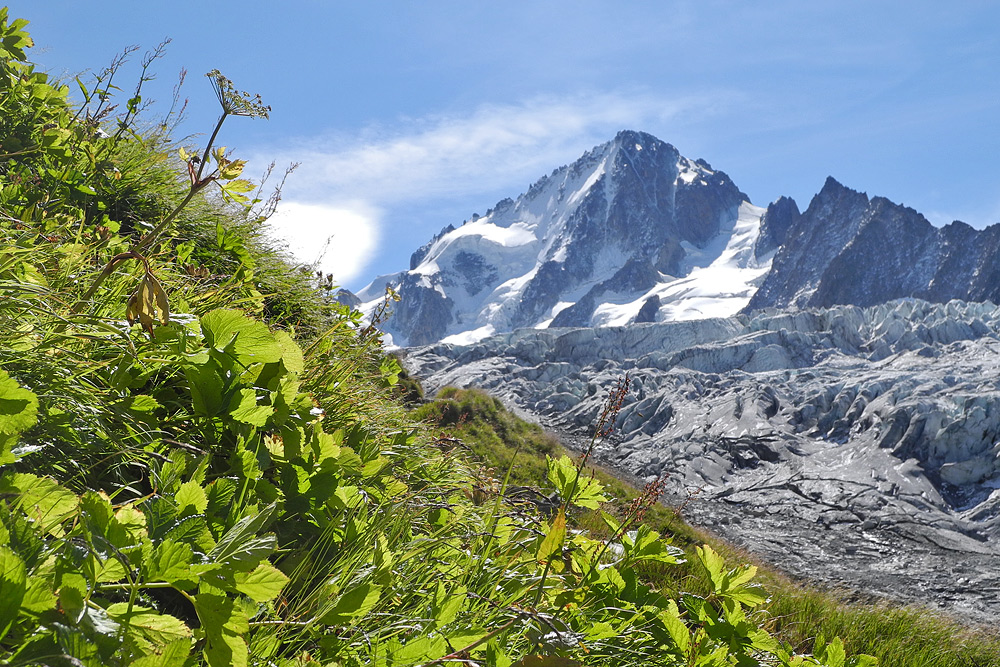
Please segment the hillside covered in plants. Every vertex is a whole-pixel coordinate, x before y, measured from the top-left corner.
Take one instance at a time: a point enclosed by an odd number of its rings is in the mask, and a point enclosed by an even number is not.
[[[0,662],[11,665],[180,667],[190,665],[467,665],[559,667],[569,665],[873,665],[874,657],[847,654],[842,640],[787,643],[754,567],[728,562],[710,545],[678,545],[640,520],[658,501],[655,484],[624,505],[588,470],[586,456],[575,460],[509,426],[496,446],[537,449],[541,491],[512,483],[512,462],[484,462],[457,437],[436,432],[452,408],[446,402],[413,416],[401,405],[399,364],[383,354],[378,331],[332,300],[311,271],[291,265],[261,234],[279,192],[244,177],[245,163],[219,146],[229,123],[267,117],[271,109],[215,70],[192,84],[192,94],[218,96],[220,119],[200,146],[173,140],[174,112],[152,119],[142,104],[142,84],[158,53],[148,54],[135,88],[116,80],[121,61],[89,80],[53,81],[29,62],[26,23],[0,8]],[[612,430],[627,379],[611,391],[594,440]],[[684,567],[679,587],[662,587],[652,572]]]

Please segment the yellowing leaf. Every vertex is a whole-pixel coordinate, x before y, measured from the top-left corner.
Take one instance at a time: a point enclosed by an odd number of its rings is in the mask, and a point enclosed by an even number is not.
[[[547,562],[561,554],[562,547],[565,541],[566,531],[566,518],[562,508],[560,508],[556,516],[548,533],[541,543],[536,557],[539,562]]]
[[[151,272],[147,271],[135,292],[129,298],[126,310],[126,318],[131,325],[138,321],[147,332],[152,333],[154,323],[158,322],[165,325],[169,322],[169,305],[167,296],[159,282]]]

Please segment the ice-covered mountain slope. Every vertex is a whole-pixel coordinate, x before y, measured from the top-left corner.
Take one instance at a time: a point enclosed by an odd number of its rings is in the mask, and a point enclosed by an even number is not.
[[[746,305],[769,266],[771,251],[757,252],[762,209],[753,206],[725,174],[701,160],[688,160],[670,145],[642,132],[622,131],[613,140],[591,150],[573,164],[557,169],[515,200],[507,199],[457,228],[449,226],[412,256],[410,270],[378,277],[358,295],[369,310],[380,301],[387,283],[402,297],[386,327],[396,345],[419,345],[441,340],[468,344],[493,334],[526,327],[611,325],[731,315]]]
[[[735,317],[598,328],[518,330],[465,346],[441,344],[408,350],[404,365],[432,392],[445,385],[480,387],[555,426],[585,435],[594,423],[611,385],[627,371],[633,384],[616,424],[616,437],[603,442],[599,452],[612,464],[643,479],[669,474],[668,485],[681,498],[690,491],[698,498],[686,505],[693,517],[797,574],[884,594],[938,604],[981,620],[1000,618],[1000,374],[1000,307],[954,301],[944,305],[909,299],[864,308],[847,306],[791,312],[764,311]]]

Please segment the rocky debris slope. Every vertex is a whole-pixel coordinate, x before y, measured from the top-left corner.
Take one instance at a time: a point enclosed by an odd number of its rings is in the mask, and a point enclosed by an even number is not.
[[[587,326],[704,317],[707,311],[732,315],[746,304],[769,265],[770,255],[759,257],[754,251],[763,210],[753,206],[727,175],[703,161],[686,159],[672,146],[644,133],[623,130],[612,141],[594,148],[572,164],[556,169],[515,200],[504,199],[482,216],[477,215],[457,228],[450,225],[412,255],[409,270],[380,276],[358,294],[367,313],[381,301],[387,283],[402,297],[393,318],[384,325],[396,345],[419,345],[441,340],[466,343],[520,327]]]
[[[668,474],[671,491],[679,498],[694,494],[687,507],[691,516],[796,574],[941,606],[980,620],[1000,618],[1000,513],[1000,310],[989,303],[933,303],[910,299],[864,308],[848,306],[608,328],[519,330],[463,346],[441,344],[408,350],[405,363],[432,391],[445,385],[478,386],[564,431],[586,434],[615,379],[628,372],[633,388],[618,418],[616,436],[600,445],[600,456],[627,472],[646,479]]]

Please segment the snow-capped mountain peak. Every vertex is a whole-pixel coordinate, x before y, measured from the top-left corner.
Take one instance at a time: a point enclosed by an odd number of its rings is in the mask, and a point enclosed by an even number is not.
[[[580,159],[538,180],[516,200],[504,199],[491,209],[456,228],[450,226],[412,256],[410,270],[379,277],[358,294],[369,308],[379,301],[388,282],[403,298],[386,328],[397,345],[417,345],[442,340],[468,342],[520,327],[583,326],[733,314],[747,304],[755,283],[768,268],[754,253],[763,210],[753,206],[724,173],[713,170],[707,162],[682,157],[674,147],[642,132],[622,131],[612,140],[585,153]]]

